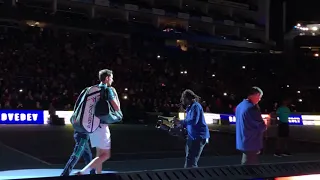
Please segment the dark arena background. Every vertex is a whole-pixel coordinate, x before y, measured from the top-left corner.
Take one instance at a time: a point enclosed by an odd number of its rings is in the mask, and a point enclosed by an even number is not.
[[[320,99],[319,66],[318,24],[314,22],[301,22],[281,35],[273,36],[269,27],[274,27],[272,11],[274,2],[267,0],[136,0],[0,0],[0,175],[0,179],[26,179],[31,178],[54,179],[115,179],[120,180],[249,179],[290,179],[317,178],[316,174],[320,174],[320,128],[319,103]],[[110,125],[112,137],[112,158],[103,164],[103,175],[59,177],[74,148],[73,129],[70,123],[74,103],[83,88],[99,83],[97,75],[98,71],[104,68],[112,69],[114,73],[114,85],[119,95],[124,118],[122,123]],[[183,169],[185,155],[185,140],[155,127],[160,115],[167,117],[184,117],[184,111],[180,107],[181,92],[189,87],[201,97],[201,103],[205,112],[205,120],[209,126],[211,137],[199,161],[199,168]],[[241,153],[235,149],[235,120],[234,112],[237,105],[245,96],[245,87],[258,86],[265,92],[259,105],[263,118],[269,127],[264,135],[264,148],[260,156],[260,164],[252,166],[241,166]],[[277,123],[272,115],[283,97],[290,97],[292,101],[290,108],[292,112],[289,118],[290,127],[289,150],[292,156],[284,157],[275,157],[277,134]],[[285,4],[277,3],[278,15],[285,11]],[[75,167],[74,172],[84,167],[82,160]],[[280,37],[282,42],[275,40]]]

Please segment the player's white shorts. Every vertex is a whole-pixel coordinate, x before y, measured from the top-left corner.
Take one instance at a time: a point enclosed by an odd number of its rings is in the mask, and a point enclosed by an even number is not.
[[[91,147],[96,147],[102,149],[111,149],[111,134],[108,125],[104,124],[100,124],[101,128],[99,126],[97,130],[90,134],[90,137]]]

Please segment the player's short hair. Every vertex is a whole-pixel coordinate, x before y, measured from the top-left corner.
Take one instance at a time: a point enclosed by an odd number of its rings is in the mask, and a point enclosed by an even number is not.
[[[99,78],[99,80],[102,81],[100,82],[105,81],[106,77],[111,76],[113,73],[113,71],[108,69],[102,69],[104,70],[100,70],[98,74]]]
[[[255,87],[251,87],[248,91],[247,96],[249,96],[259,94],[262,96],[263,96],[263,92],[259,87],[253,86]]]

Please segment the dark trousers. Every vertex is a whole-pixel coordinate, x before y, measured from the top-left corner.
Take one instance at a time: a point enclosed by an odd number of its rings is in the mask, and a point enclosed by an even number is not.
[[[61,175],[62,176],[69,176],[74,167],[77,163],[82,155],[82,158],[83,156],[86,165],[90,163],[92,159],[92,155],[91,150],[89,144],[89,135],[87,134],[75,132],[74,133],[75,146],[72,154],[69,159]],[[90,171],[90,174],[95,174],[95,170],[94,169]]]
[[[199,160],[204,147],[206,145],[207,141],[206,139],[202,139],[192,140],[187,139],[185,150],[186,152],[185,164],[184,166],[185,168],[194,167],[198,167],[198,162]]]
[[[244,152],[241,153],[243,153],[242,156],[241,164],[244,165],[251,165],[258,164],[259,162],[258,155],[259,157],[258,151],[248,151]]]

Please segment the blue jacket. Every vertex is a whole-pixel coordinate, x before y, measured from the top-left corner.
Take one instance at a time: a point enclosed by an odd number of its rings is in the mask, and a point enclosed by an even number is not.
[[[258,151],[262,149],[263,147],[263,132],[266,130],[266,126],[257,107],[249,101],[248,100],[244,100],[237,106],[235,116],[236,114],[236,148],[241,151]]]
[[[198,102],[195,102],[188,107],[187,106],[186,113],[186,119],[181,122],[186,128],[188,135],[188,139],[192,140],[199,139],[206,139],[210,138],[210,135],[208,127],[205,121],[204,114],[202,107]]]

